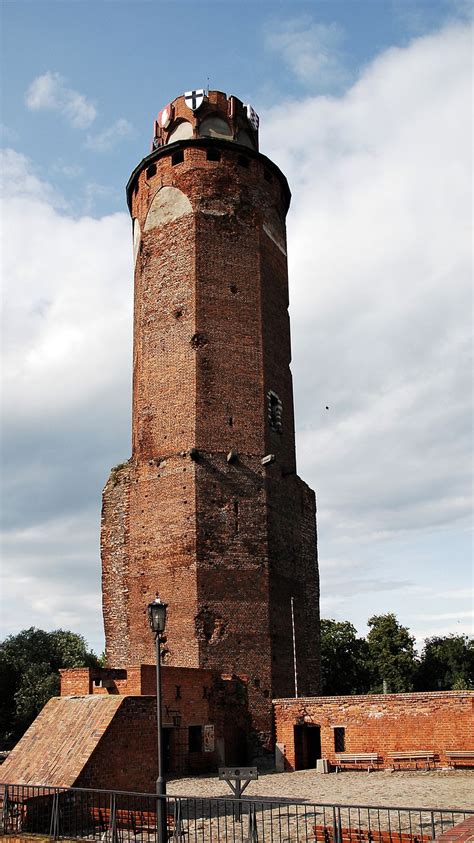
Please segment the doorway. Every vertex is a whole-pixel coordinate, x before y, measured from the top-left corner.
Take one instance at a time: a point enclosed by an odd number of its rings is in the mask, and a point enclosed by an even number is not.
[[[319,725],[309,724],[303,725],[294,725],[294,732],[295,760],[295,770],[308,769],[315,768],[317,760],[321,758],[321,730]]]

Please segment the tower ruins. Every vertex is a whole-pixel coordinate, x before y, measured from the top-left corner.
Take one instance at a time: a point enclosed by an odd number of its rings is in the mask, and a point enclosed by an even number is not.
[[[158,594],[169,604],[165,665],[209,668],[246,677],[254,743],[266,749],[271,745],[271,698],[294,696],[295,684],[290,600],[293,596],[298,692],[307,695],[319,692],[319,600],[314,492],[296,475],[285,220],[290,200],[289,184],[277,166],[258,151],[258,118],[251,107],[218,91],[195,91],[176,99],[160,112],[155,128],[152,152],[136,167],[126,188],[133,224],[135,272],[132,457],[112,471],[104,490],[102,520],[103,606],[108,666],[118,667],[154,661],[153,641],[147,623],[146,606]]]

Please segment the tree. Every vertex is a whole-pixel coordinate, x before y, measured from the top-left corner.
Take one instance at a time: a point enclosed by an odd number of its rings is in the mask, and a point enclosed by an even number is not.
[[[366,693],[370,686],[370,673],[368,665],[368,646],[365,640],[357,637],[355,627],[348,621],[336,621],[332,619],[321,619],[321,691],[323,695],[338,695],[362,693]]]
[[[49,633],[32,627],[14,636],[7,637],[0,645],[0,749],[8,749],[16,743],[51,696],[58,695],[60,684],[59,669],[87,666],[97,666],[99,661],[93,652],[88,651],[86,643],[82,636],[68,631],[58,630]]]
[[[393,693],[412,691],[414,684],[414,679],[417,666],[414,644],[416,640],[410,634],[409,629],[401,625],[393,612],[382,615],[374,615],[368,620],[369,632],[367,638],[369,657],[373,674],[371,693],[378,693],[386,691]]]
[[[417,690],[429,691],[436,690],[457,690],[474,689],[474,641],[465,635],[456,635],[452,634],[448,636],[436,636],[425,639],[421,659],[416,678],[416,684]]]

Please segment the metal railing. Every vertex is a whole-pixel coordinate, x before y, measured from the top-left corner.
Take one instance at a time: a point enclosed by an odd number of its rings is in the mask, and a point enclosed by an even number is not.
[[[169,840],[190,843],[299,843],[310,841],[321,843],[426,843],[473,814],[474,810],[456,809],[315,804],[299,800],[248,797],[240,800],[222,797],[206,798],[173,796],[165,796]],[[152,794],[8,784],[4,786],[0,831],[5,835],[22,833],[48,835],[51,839],[68,838],[115,843],[152,843],[156,837],[157,796]]]

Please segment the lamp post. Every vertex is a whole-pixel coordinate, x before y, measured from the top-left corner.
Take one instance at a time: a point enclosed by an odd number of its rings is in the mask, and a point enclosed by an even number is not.
[[[165,629],[167,604],[158,597],[148,605],[148,617],[151,629],[155,635],[156,647],[156,683],[157,699],[156,703],[157,717],[157,741],[158,763],[158,775],[156,783],[157,803],[157,843],[166,843],[167,839],[166,785],[163,767],[162,715],[161,670],[161,641]]]

